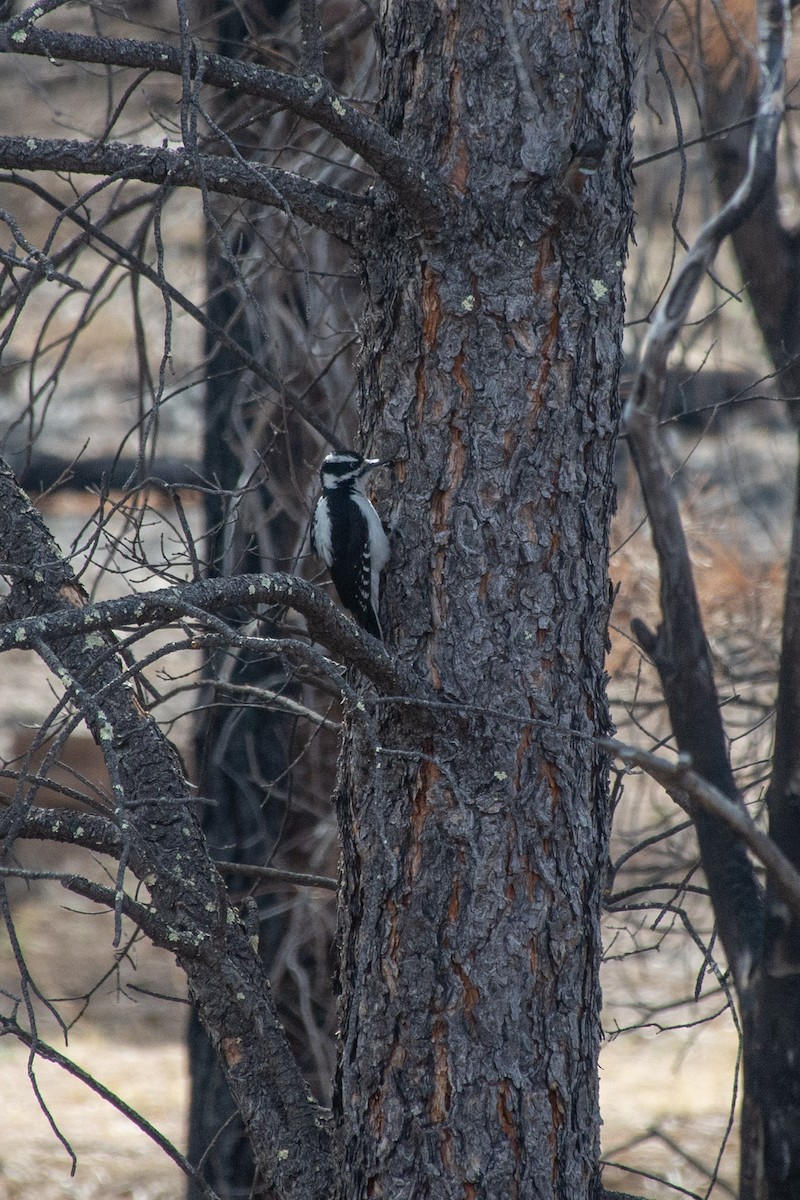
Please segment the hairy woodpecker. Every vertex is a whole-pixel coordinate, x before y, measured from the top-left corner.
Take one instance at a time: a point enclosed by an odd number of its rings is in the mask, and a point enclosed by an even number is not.
[[[367,632],[382,640],[382,633],[378,617],[380,575],[389,558],[389,543],[380,518],[364,491],[364,477],[377,466],[386,465],[384,460],[363,458],[358,452],[347,452],[329,454],[323,461],[320,472],[322,492],[314,511],[311,528],[311,545],[328,569],[341,602]]]

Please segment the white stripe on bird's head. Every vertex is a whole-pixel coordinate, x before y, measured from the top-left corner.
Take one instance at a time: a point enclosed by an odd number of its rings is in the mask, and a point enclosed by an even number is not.
[[[348,481],[359,479],[377,466],[386,465],[383,459],[368,459],[353,451],[330,453],[323,461],[320,471],[320,477],[323,488],[331,488]]]

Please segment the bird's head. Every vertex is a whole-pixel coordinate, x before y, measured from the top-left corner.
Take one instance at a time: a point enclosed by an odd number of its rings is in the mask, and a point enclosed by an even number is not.
[[[323,461],[320,471],[320,478],[323,489],[328,490],[360,479],[370,471],[379,466],[386,465],[386,460],[365,458],[353,450],[329,454]]]

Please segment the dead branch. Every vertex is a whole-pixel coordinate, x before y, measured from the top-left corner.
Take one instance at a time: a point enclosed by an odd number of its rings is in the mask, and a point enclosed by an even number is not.
[[[361,156],[395,192],[411,213],[430,224],[438,224],[447,206],[446,190],[435,172],[428,172],[379,124],[337,93],[319,73],[303,77],[284,74],[256,64],[201,52],[195,44],[192,48],[189,70],[191,80],[200,74],[207,85],[278,104],[319,125]],[[63,33],[42,29],[35,24],[42,9],[37,4],[0,25],[0,52],[27,54],[50,59],[127,67],[181,76],[183,72],[181,49],[167,43]]]
[[[214,867],[194,812],[179,758],[127,685],[121,683],[122,669],[108,634],[62,636],[53,647],[67,679],[79,681],[89,695],[102,694],[102,704],[83,714],[100,748],[113,750],[124,795],[119,838],[131,864],[137,862],[150,893],[155,914],[169,932],[158,943],[173,951],[186,973],[191,996],[222,1062],[230,1089],[242,1114],[266,1185],[291,1200],[329,1200],[333,1190],[333,1168],[328,1133],[294,1062],[273,1004],[263,966],[235,912],[229,907],[223,882]],[[6,612],[12,619],[80,609],[88,599],[36,512],[7,469],[0,471],[0,556],[21,566],[27,577],[14,583],[6,600]],[[10,810],[8,815],[15,833],[27,815]]]
[[[338,891],[338,882],[330,877],[255,865],[218,861],[217,867],[223,875],[229,874],[252,878],[268,885],[271,890],[276,883],[284,883],[291,886],[318,888],[330,891]]]
[[[800,793],[800,470],[799,464],[789,560],[786,577],[771,778],[766,795],[770,834],[796,868],[800,868],[800,820],[798,816],[798,801]],[[768,957],[775,963],[780,962],[783,970],[798,971],[800,915],[794,908],[790,916],[779,902],[775,904],[771,888],[767,896]]]
[[[219,1200],[217,1193],[206,1183],[202,1176],[168,1139],[134,1109],[74,1062],[50,1046],[33,1037],[12,1018],[0,1015],[0,1036],[11,1036],[30,1048],[34,1056],[57,1065],[82,1082],[140,1129],[194,1182],[200,1193],[209,1200]]]
[[[613,755],[629,766],[637,766],[662,786],[675,801],[691,815],[696,804],[727,824],[748,847],[766,869],[769,880],[786,904],[800,917],[800,874],[768,835],[758,828],[746,810],[693,769],[690,758],[682,756],[673,761],[608,738],[604,744]]]
[[[34,180],[13,174],[0,176],[0,183],[11,183],[32,193],[57,211],[57,223],[67,219],[81,228],[90,242],[110,252],[116,260],[127,264],[131,270],[162,290],[172,302],[189,314],[206,332],[210,341],[235,355],[243,368],[250,370],[274,395],[265,397],[275,404],[288,405],[335,450],[344,450],[346,446],[302,396],[287,396],[271,364],[256,357],[220,324],[212,320],[177,288],[166,280],[159,279],[158,273],[133,250],[104,231],[104,225],[127,214],[131,208],[138,207],[142,202],[142,197],[114,209],[106,216],[90,221],[80,204],[66,205]],[[20,302],[17,287],[10,287],[0,294],[0,316]],[[60,255],[54,255],[53,262],[60,262]]]
[[[751,137],[747,175],[726,204],[701,229],[654,314],[630,397],[625,407],[624,422],[628,432],[647,415],[654,419],[658,418],[667,376],[667,358],[676,341],[704,275],[709,269],[723,240],[742,224],[757,206],[775,176],[778,133],[784,116],[785,59],[788,34],[786,16],[781,0],[759,0],[761,86],[759,103]]]
[[[100,144],[88,141],[23,137],[1,137],[0,142],[0,167],[17,171],[53,171],[106,176],[110,179],[127,179],[170,187],[193,187],[253,201],[262,205],[288,208],[297,216],[352,244],[368,201],[321,182],[310,181],[295,174],[252,162],[246,163],[227,157],[204,154],[195,156],[182,150],[118,143]]]
[[[78,637],[127,626],[153,623],[167,624],[187,617],[210,627],[230,644],[249,642],[273,653],[285,653],[308,660],[313,652],[307,644],[293,639],[249,638],[217,619],[214,614],[235,605],[257,612],[261,605],[289,605],[306,615],[312,635],[372,680],[382,690],[391,695],[411,691],[411,681],[404,677],[383,645],[366,635],[319,589],[299,578],[278,573],[274,574],[203,580],[93,604],[73,605],[54,612],[9,621],[0,628],[0,652],[11,649],[33,649],[39,640],[50,644],[66,637]],[[54,567],[61,573],[63,564],[48,563],[46,568],[52,580]],[[8,475],[0,465],[0,498]],[[17,573],[0,563],[0,572]],[[108,653],[116,654],[118,646],[111,647]]]
[[[123,893],[120,900],[119,891],[72,872],[38,870],[12,865],[0,865],[0,879],[15,878],[32,882],[45,880],[60,883],[65,890],[114,911],[119,904],[124,915],[158,944],[166,944],[169,940],[169,927],[158,920],[148,906]]]

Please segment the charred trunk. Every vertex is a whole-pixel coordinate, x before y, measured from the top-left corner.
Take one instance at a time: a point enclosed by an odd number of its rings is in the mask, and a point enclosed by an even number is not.
[[[609,730],[603,666],[609,606],[607,564],[629,196],[628,61],[624,20],[615,4],[501,12],[477,0],[448,12],[426,3],[389,9],[384,25],[381,111],[387,123],[451,189],[452,206],[436,235],[377,193],[373,248],[364,265],[369,295],[363,362],[364,421],[380,452],[398,459],[386,513],[394,530],[384,618],[387,643],[424,683],[427,700],[354,709],[338,789],[345,877],[342,935],[341,1061],[336,1095],[340,1197],[588,1197],[598,1185],[599,920],[608,824],[606,764],[593,739]]]

